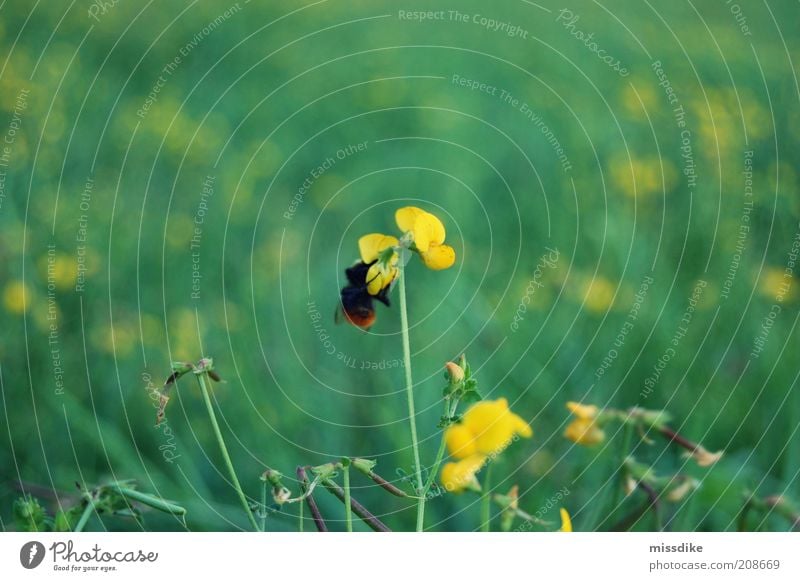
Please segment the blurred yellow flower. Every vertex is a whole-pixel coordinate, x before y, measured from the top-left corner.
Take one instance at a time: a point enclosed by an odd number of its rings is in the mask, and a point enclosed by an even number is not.
[[[44,255],[38,263],[48,283],[52,282],[58,289],[68,289],[74,286],[77,278],[78,270],[78,265],[76,260],[72,257],[60,253],[54,254]]]
[[[560,508],[560,514],[562,525],[559,532],[573,532],[572,524],[570,516],[567,510],[563,508]]]
[[[6,285],[3,296],[4,304],[7,310],[12,313],[21,314],[27,310],[30,304],[31,294],[27,286],[20,281],[12,281]]]
[[[615,294],[615,286],[608,279],[597,276],[585,283],[584,290],[584,303],[586,308],[591,311],[601,313],[607,311],[612,305]]]
[[[460,423],[448,427],[445,433],[445,443],[451,456],[460,461],[444,464],[441,475],[442,483],[448,491],[457,492],[473,488],[476,483],[475,475],[488,459],[500,453],[517,437],[532,437],[532,429],[521,417],[511,412],[505,397],[494,401],[484,401],[474,404],[464,415]]]
[[[760,278],[760,282],[759,289],[762,295],[771,299],[787,300],[793,298],[793,277],[790,273],[788,276],[783,268],[773,267],[768,267],[763,272]]]
[[[674,187],[678,173],[674,165],[670,160],[656,156],[644,157],[637,157],[619,156],[611,161],[609,170],[614,186],[630,197],[647,197],[652,195],[671,191]]]
[[[409,206],[397,210],[395,216],[396,222],[402,233],[411,235],[415,246],[426,266],[434,270],[443,270],[451,267],[455,261],[455,252],[453,248],[444,244],[446,233],[443,223],[435,216],[417,207]]]
[[[566,407],[575,417],[565,429],[564,436],[577,444],[588,446],[598,444],[604,441],[605,437],[605,433],[597,424],[597,420],[599,411],[596,405],[585,405],[575,402],[567,402]]]

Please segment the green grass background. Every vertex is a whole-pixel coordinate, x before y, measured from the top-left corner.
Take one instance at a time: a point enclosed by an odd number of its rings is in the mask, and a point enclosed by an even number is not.
[[[436,3],[352,2],[244,2],[184,57],[143,119],[137,115],[166,64],[232,4],[221,2],[120,2],[93,20],[87,3],[10,1],[0,7],[0,131],[8,128],[19,91],[30,91],[12,150],[0,213],[0,284],[4,286],[0,359],[2,381],[0,517],[8,530],[18,479],[67,495],[80,483],[135,477],[142,488],[187,505],[192,530],[230,530],[247,525],[225,476],[197,386],[185,377],[167,411],[169,431],[156,429],[147,378],[160,385],[173,361],[212,355],[226,382],[215,387],[223,428],[246,492],[256,498],[265,465],[292,475],[297,464],[319,464],[344,455],[377,458],[378,471],[391,478],[412,466],[401,368],[361,370],[362,362],[400,361],[399,311],[381,307],[370,335],[332,322],[344,270],[357,256],[357,237],[368,232],[394,233],[393,210],[405,204],[418,204],[442,217],[459,258],[454,269],[436,273],[414,261],[408,270],[412,349],[423,456],[430,464],[436,449],[442,364],[466,351],[487,397],[507,397],[536,434],[505,451],[495,472],[500,491],[519,484],[522,508],[534,513],[564,487],[577,530],[611,526],[609,480],[621,456],[621,433],[611,426],[607,446],[588,451],[563,439],[568,399],[615,407],[667,407],[684,434],[726,454],[711,470],[688,463],[662,441],[637,446],[635,456],[665,475],[681,471],[703,481],[696,493],[666,509],[670,528],[686,530],[733,530],[744,490],[797,497],[800,454],[797,336],[798,295],[796,275],[759,358],[749,356],[771,307],[800,218],[797,169],[798,113],[796,2],[779,1],[743,6],[751,36],[744,36],[726,3],[572,2],[577,26],[628,67],[629,77],[616,75],[557,21],[557,4],[460,2],[458,10],[520,25],[528,38],[512,38],[470,22],[404,22],[397,9],[437,9]],[[428,524],[438,530],[474,530],[480,513],[474,496],[447,496],[430,502]],[[651,64],[659,59],[686,113],[699,185],[687,188],[678,128]],[[573,167],[565,172],[546,137],[517,109],[495,96],[455,85],[453,75],[485,82],[527,103],[552,129]],[[697,279],[708,283],[688,331],[649,398],[641,397],[644,382],[673,337]],[[412,528],[414,508],[354,477],[355,495],[396,529]],[[743,212],[744,150],[753,150],[753,207],[746,243],[728,299],[721,293],[734,257]],[[637,320],[614,364],[599,381],[594,375],[624,323],[644,276],[655,278]],[[192,236],[204,179],[215,176],[199,247],[200,299],[192,299]],[[362,141],[367,150],[338,161],[315,181],[289,220],[283,215],[308,174],[339,149]],[[558,267],[547,270],[516,333],[510,326],[546,246],[560,250]],[[80,215],[86,214],[86,284],[75,291]],[[148,512],[148,529],[181,530],[175,519]],[[272,530],[294,530],[294,509],[269,520]],[[55,246],[54,295],[48,304],[48,243]],[[334,521],[344,516],[336,501],[320,495],[321,510]],[[63,369],[64,391],[57,394],[52,357],[56,347]],[[131,521],[106,519],[89,528],[136,529]],[[787,531],[788,522],[772,514],[762,528]],[[81,195],[90,176],[94,180],[89,207],[81,209]],[[159,447],[171,444],[180,458],[167,463]],[[308,312],[314,302],[328,345]],[[27,304],[20,306],[18,283],[27,287]],[[620,507],[617,517],[641,501],[638,496]],[[57,326],[57,344],[48,343],[51,322]],[[647,517],[636,528],[653,528]]]

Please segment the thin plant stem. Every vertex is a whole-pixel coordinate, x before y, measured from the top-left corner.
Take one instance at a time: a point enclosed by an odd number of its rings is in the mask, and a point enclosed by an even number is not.
[[[232,483],[236,491],[242,505],[254,530],[259,532],[259,527],[251,510],[249,504],[240,484],[226,446],[218,423],[216,417],[205,378],[205,373],[196,374],[208,412],[211,423]]]
[[[346,525],[347,532],[353,532],[352,512],[350,488],[350,473],[349,466],[343,466],[344,498]]]
[[[434,482],[443,459],[446,446],[445,429],[442,429],[442,436],[436,458],[434,464],[425,484],[422,492],[420,496],[427,498],[427,494],[432,486]],[[445,416],[449,418],[454,414],[458,404],[458,399],[453,400],[452,402],[446,398],[445,401]]]
[[[184,516],[187,512],[185,508],[157,497],[126,487],[116,485],[111,488],[129,500],[138,502],[146,505],[158,510],[178,516]]]
[[[612,515],[617,510],[622,498],[621,498],[624,485],[624,481],[628,473],[625,465],[625,461],[630,452],[630,448],[633,432],[633,426],[627,421],[623,427],[623,437],[621,445],[619,449],[619,454],[617,464],[617,470],[619,475],[617,479],[618,481],[614,488],[611,511]]]
[[[423,529],[425,502],[424,494],[420,494],[423,489],[422,473],[416,424],[416,417],[413,388],[409,332],[405,277],[405,270],[401,257],[399,269],[399,285],[401,325],[406,387],[411,436],[415,467],[416,485],[418,495],[416,531],[420,533]]]
[[[260,525],[259,529],[262,533],[266,531],[267,511],[267,496],[269,483],[265,479],[262,483],[261,500],[261,506]]]
[[[299,524],[298,528],[299,532],[304,532],[304,503],[302,502],[300,503],[299,504]]]
[[[350,503],[353,513],[359,517],[363,522],[373,530],[377,532],[391,532],[391,529],[355,499],[351,497]],[[321,483],[325,489],[332,494],[339,500],[344,503],[345,499],[344,489],[331,480],[326,480]]]
[[[87,504],[78,522],[74,527],[73,532],[81,532],[84,528],[95,507],[94,506],[94,502],[91,498],[87,500]]]
[[[489,462],[486,469],[483,485],[484,490],[481,502],[481,532],[490,532],[491,507],[491,488],[492,484],[491,480],[492,464],[493,463]]]
[[[306,474],[306,467],[298,466],[296,472],[301,485],[304,491],[308,493],[305,500],[308,505],[312,518],[319,532],[327,532],[328,530],[327,526],[324,520],[313,496],[309,490],[310,486]]]

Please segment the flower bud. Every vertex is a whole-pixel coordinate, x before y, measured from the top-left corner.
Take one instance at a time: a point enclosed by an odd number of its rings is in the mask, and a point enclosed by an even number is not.
[[[444,365],[451,384],[455,384],[459,383],[463,381],[465,377],[465,373],[463,368],[457,364],[453,362],[448,362]]]

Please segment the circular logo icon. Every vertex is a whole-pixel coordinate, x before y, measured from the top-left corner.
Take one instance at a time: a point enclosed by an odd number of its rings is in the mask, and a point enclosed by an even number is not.
[[[37,541],[30,541],[23,545],[20,551],[20,561],[23,567],[27,569],[33,569],[40,565],[45,556],[45,548],[43,544]]]

